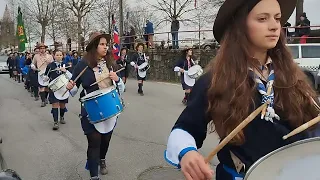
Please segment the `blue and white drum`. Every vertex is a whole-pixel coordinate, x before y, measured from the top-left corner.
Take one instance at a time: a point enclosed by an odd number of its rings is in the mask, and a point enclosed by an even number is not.
[[[113,117],[120,115],[123,110],[123,106],[119,95],[116,88],[112,86],[110,87],[92,92],[81,98],[80,100],[88,115],[89,122],[92,124],[98,123],[112,118]]]
[[[287,145],[276,150],[268,154],[261,158],[256,162],[252,165],[246,174],[244,180],[300,180],[304,179],[311,180],[320,180],[320,173],[316,170],[320,163],[320,137],[316,137],[303,140]]]

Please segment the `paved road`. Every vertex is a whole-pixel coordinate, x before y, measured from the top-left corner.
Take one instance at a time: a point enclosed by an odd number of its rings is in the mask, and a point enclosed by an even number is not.
[[[80,125],[80,121],[78,117],[80,106],[77,97],[70,99],[67,106],[68,110],[66,117],[67,124],[61,126],[60,130],[56,132],[52,131],[52,117],[50,113],[50,106],[40,108],[40,101],[36,102],[23,87],[23,85],[15,82],[6,75],[0,75],[0,112],[1,116],[0,121],[0,136],[2,136],[4,141],[2,151],[8,167],[17,170],[24,180],[72,180],[89,179],[88,171],[84,169],[86,154],[86,150],[87,142]],[[146,82],[144,87],[145,95],[142,97],[137,94],[137,85],[134,80],[130,80],[127,85],[127,91],[124,96],[126,107],[125,111],[121,115],[111,141],[110,149],[107,155],[107,163],[109,170],[109,174],[103,177],[103,179],[114,180],[134,180],[138,179],[142,180],[146,179],[163,180],[176,180],[181,179],[181,174],[169,166],[163,159],[163,155],[170,130],[184,107],[181,103],[181,99],[184,94],[180,86],[171,84],[152,82]],[[210,134],[201,151],[206,156],[218,142],[216,135]],[[215,159],[212,164],[217,164]]]

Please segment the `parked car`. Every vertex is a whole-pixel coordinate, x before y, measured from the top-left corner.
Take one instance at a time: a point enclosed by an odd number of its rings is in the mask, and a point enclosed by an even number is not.
[[[295,61],[300,67],[302,69],[309,79],[312,85],[315,89],[319,91],[320,89],[320,44],[314,43],[315,44],[311,44],[305,43],[307,44],[287,44],[291,51]]]
[[[200,44],[202,45],[200,45],[200,49],[209,50],[213,49],[217,49],[219,47],[219,43],[214,39],[207,39],[203,40]],[[195,44],[193,46],[194,49],[199,49],[199,42]]]
[[[9,73],[9,69],[7,65],[7,57],[5,56],[0,56],[0,74],[8,74]]]

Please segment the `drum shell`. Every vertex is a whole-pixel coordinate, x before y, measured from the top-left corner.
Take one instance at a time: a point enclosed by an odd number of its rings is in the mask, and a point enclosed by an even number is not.
[[[201,67],[202,66],[196,65],[195,65],[189,69],[187,73],[189,74],[187,74],[190,78],[194,79],[197,79],[198,78],[202,75],[203,71]]]
[[[120,97],[116,89],[112,88],[109,92],[105,92],[101,91],[102,94],[95,96],[90,97],[90,94],[87,95],[86,98],[81,98],[82,103],[88,115],[88,119],[91,124],[93,124],[101,122],[109,119],[120,114],[123,110],[123,108]]]
[[[54,92],[58,91],[60,89],[65,86],[66,86],[69,81],[69,80],[65,74],[63,74],[59,76],[53,80],[48,84],[48,87]]]

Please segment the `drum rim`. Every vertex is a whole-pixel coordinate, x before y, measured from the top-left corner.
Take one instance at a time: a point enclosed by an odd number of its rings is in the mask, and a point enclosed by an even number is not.
[[[88,116],[89,123],[94,125],[95,124],[105,121],[106,121],[116,116],[119,116],[124,110],[123,106],[122,105],[122,110],[120,111],[114,115],[110,116],[106,118],[104,118],[98,121],[96,121],[93,123],[90,119]]]
[[[286,145],[275,150],[258,159],[248,170],[244,178],[244,180],[248,180],[247,179],[256,167],[261,164],[264,160],[273,155],[279,152],[294,146],[298,145],[303,144],[314,141],[320,141],[320,137],[312,137],[314,138],[309,138],[297,141],[293,143]]]
[[[196,74],[200,72],[202,68],[200,65],[195,65],[190,68],[189,69],[187,72],[188,75],[191,76]],[[191,68],[191,71],[193,69],[195,69],[198,71],[192,72],[194,74],[189,74]],[[196,67],[197,67],[198,68],[196,68]]]
[[[94,99],[95,98],[102,96],[115,90],[116,90],[116,87],[115,86],[112,86],[102,89],[97,90],[90,93],[86,95],[81,98],[80,97],[80,102],[83,102]],[[89,95],[94,93],[95,92],[97,91],[102,91],[102,92],[94,96],[89,96]],[[106,91],[103,91],[104,90]]]

